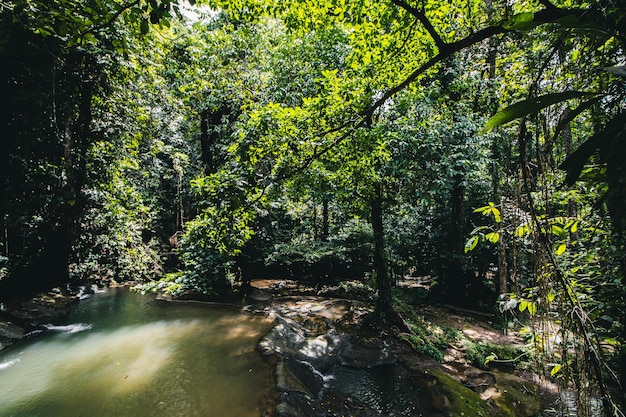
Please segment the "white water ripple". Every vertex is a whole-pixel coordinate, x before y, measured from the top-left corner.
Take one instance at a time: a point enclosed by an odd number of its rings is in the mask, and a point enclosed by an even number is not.
[[[0,363],[0,371],[8,368],[16,364],[21,361],[18,359],[14,359],[10,360]]]
[[[49,324],[44,325],[45,328],[49,330],[56,331],[67,334],[72,334],[81,332],[92,329],[93,325],[92,324],[78,323],[67,325],[61,326],[57,326]]]

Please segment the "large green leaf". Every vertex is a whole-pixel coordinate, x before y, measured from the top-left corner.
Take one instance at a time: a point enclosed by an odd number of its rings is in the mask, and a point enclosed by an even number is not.
[[[503,27],[510,30],[514,30],[527,31],[532,29],[542,24],[541,22],[534,22],[534,12],[523,12],[510,16],[507,21],[503,22]]]
[[[572,91],[565,91],[565,92],[549,94],[521,101],[503,109],[492,116],[487,122],[485,128],[489,130],[507,123],[518,118],[534,113],[544,108],[554,104],[572,99],[579,98],[586,96],[594,95],[595,93]]]

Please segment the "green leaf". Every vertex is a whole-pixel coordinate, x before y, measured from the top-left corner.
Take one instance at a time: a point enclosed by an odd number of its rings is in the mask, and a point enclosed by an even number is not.
[[[479,241],[479,237],[477,236],[473,236],[466,242],[464,252],[467,253],[473,250],[477,245]]]
[[[140,31],[142,35],[146,35],[149,31],[149,22],[145,19],[141,21],[140,27]]]
[[[550,230],[552,234],[553,234],[557,236],[562,236],[564,233],[564,228],[560,226],[556,225],[552,225]]]
[[[537,307],[536,303],[532,302],[529,302],[528,305],[528,311],[531,316],[533,316],[535,315],[537,311]]]
[[[521,238],[530,233],[530,228],[526,225],[522,225],[517,228],[515,232],[516,236]]]
[[[561,244],[557,249],[556,251],[556,255],[561,255],[566,251],[567,245],[565,244]]]
[[[513,30],[518,30],[525,31],[530,30],[542,24],[538,22],[534,22],[534,12],[523,12],[525,13],[520,13],[510,16],[507,21],[504,22],[502,26],[506,29]]]
[[[550,372],[550,375],[554,377],[560,370],[562,367],[561,365],[557,364],[558,365],[554,365]]]
[[[485,358],[484,365],[486,365],[490,362],[496,360],[497,360],[497,355],[496,355],[493,353],[490,354],[490,355]]]
[[[519,308],[520,312],[521,312],[525,311],[529,304],[529,302],[525,300],[522,300],[519,304]]]
[[[494,203],[490,202],[489,205],[475,209],[474,212],[477,213],[481,213],[486,216],[490,214],[492,214],[493,215],[496,222],[499,223],[501,222],[501,214],[499,209],[495,207]]]
[[[497,232],[492,232],[485,235],[485,239],[492,243],[497,243],[499,240],[499,233]]]
[[[536,112],[551,105],[572,99],[584,97],[585,96],[594,95],[594,93],[574,91],[566,91],[559,93],[549,94],[533,98],[516,103],[499,111],[488,120],[485,129],[490,130],[514,120]]]

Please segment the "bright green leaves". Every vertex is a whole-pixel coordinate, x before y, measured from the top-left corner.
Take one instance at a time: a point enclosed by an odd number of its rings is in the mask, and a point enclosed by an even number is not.
[[[518,102],[499,111],[488,120],[485,127],[486,130],[490,130],[505,124],[516,119],[535,113],[549,106],[569,100],[581,98],[586,96],[595,95],[593,93],[574,91],[564,91],[566,92],[548,94]]]
[[[562,365],[558,364],[556,364],[551,368],[550,372],[550,376],[555,377],[560,370],[562,369]]]
[[[500,223],[501,221],[501,215],[500,210],[496,207],[494,203],[490,202],[489,205],[475,209],[474,212],[479,213],[481,213],[486,216],[493,215],[494,219],[496,223]]]
[[[537,305],[535,302],[522,299],[518,304],[518,308],[520,312],[524,312],[526,309],[530,315],[530,316],[534,316],[536,314],[537,310]]]
[[[469,238],[466,243],[464,248],[464,252],[467,253],[475,249],[480,241],[480,237],[476,235],[474,235]]]
[[[514,233],[516,237],[521,238],[525,236],[530,234],[531,230],[531,227],[528,225],[526,224],[518,226],[515,230],[515,233]]]
[[[492,353],[486,357],[483,364],[486,366],[488,364],[493,361],[498,360],[498,358],[496,354]]]
[[[147,34],[151,25],[168,26],[178,6],[174,0],[141,0],[120,2],[112,0],[98,1],[87,4],[78,0],[66,0],[55,2],[36,0],[30,0],[27,7],[15,8],[16,16],[27,28],[40,35],[57,37],[69,45],[82,44],[95,44],[105,38],[112,39],[128,36],[127,30],[133,28],[143,35]]]
[[[472,232],[472,236],[467,241],[464,248],[464,252],[467,253],[475,249],[480,241],[481,237],[488,242],[495,244],[501,239],[501,230],[492,230],[487,226],[481,226],[476,228]],[[492,216],[497,225],[502,222],[501,212],[492,201],[487,206],[481,207],[474,210],[475,213],[480,213],[484,216]]]
[[[498,242],[500,238],[500,234],[497,232],[490,232],[485,235],[485,239],[489,242],[494,244]]]

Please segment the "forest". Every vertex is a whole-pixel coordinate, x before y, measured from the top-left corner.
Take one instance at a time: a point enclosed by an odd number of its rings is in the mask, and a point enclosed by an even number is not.
[[[140,291],[156,291],[174,297],[218,297],[245,292],[253,279],[274,278],[306,282],[318,289],[331,285],[370,288],[375,316],[382,321],[403,321],[399,282],[409,279],[427,283],[420,302],[495,313],[503,325],[557,323],[559,337],[535,333],[534,350],[547,374],[598,399],[605,416],[622,416],[626,373],[626,8],[622,0],[283,0],[0,0],[0,301],[10,301],[58,286],[134,282]]]

